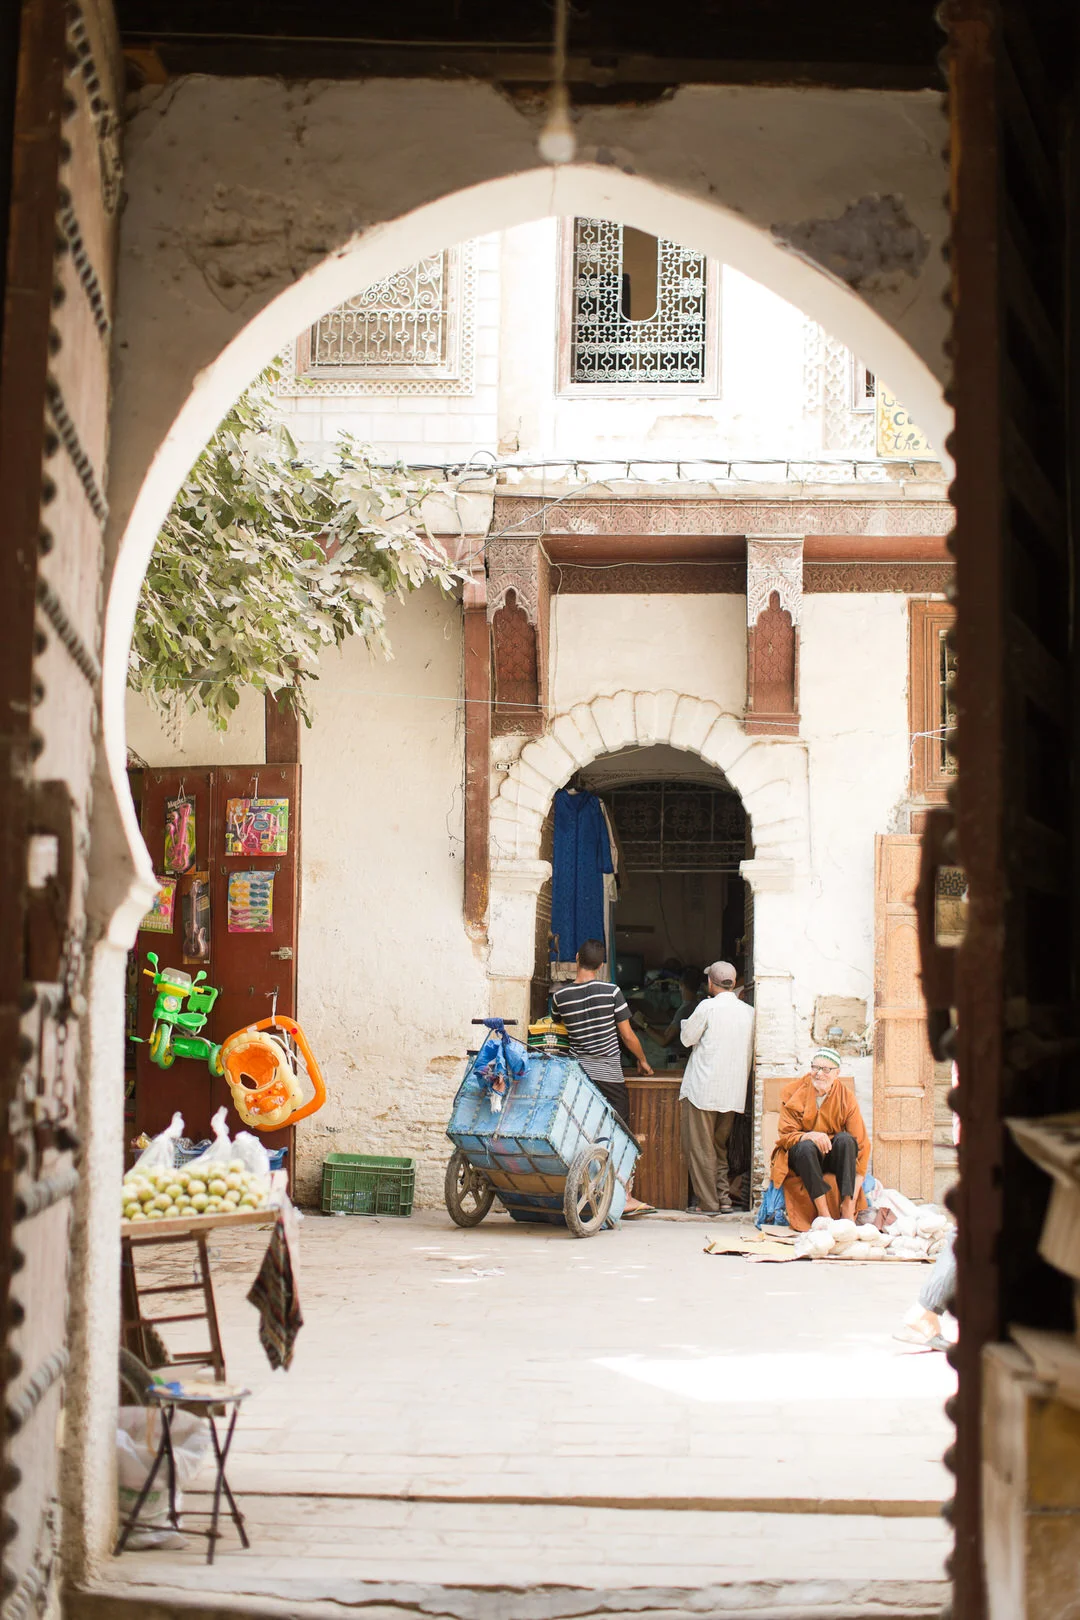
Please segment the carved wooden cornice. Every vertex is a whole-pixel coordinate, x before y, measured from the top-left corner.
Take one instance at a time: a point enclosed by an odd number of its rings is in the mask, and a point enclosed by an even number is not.
[[[854,593],[893,592],[912,595],[943,594],[955,572],[951,563],[890,563],[857,562],[853,563],[806,563],[803,572],[803,593]]]
[[[513,528],[516,535],[743,535],[754,534],[791,535],[944,536],[952,530],[954,520],[951,504],[941,501],[739,499],[730,497],[653,499],[597,498],[569,498],[556,502],[537,496],[495,496],[493,530],[496,535]]]

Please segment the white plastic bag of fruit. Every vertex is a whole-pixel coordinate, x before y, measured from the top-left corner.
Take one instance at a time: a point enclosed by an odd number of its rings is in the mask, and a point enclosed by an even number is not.
[[[271,1181],[266,1151],[256,1144],[263,1156],[261,1161],[249,1152],[239,1151],[230,1140],[225,1122],[226,1110],[222,1107],[211,1123],[214,1139],[209,1148],[198,1158],[181,1167],[154,1162],[146,1169],[142,1158],[126,1176],[122,1188],[122,1212],[125,1220],[146,1221],[243,1212],[265,1208],[269,1201]],[[155,1148],[153,1142],[143,1158]]]

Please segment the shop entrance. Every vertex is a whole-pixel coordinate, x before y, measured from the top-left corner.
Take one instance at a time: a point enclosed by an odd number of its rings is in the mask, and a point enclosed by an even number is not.
[[[604,876],[604,934],[608,949],[607,975],[617,981],[631,1009],[634,1025],[655,1076],[639,1079],[627,1054],[626,1064],[634,1130],[646,1140],[636,1182],[638,1195],[661,1208],[686,1209],[691,1194],[680,1142],[678,1096],[687,1053],[677,1038],[682,1009],[705,995],[705,969],[716,960],[729,960],[737,970],[740,995],[753,1002],[753,915],[751,890],[740,874],[740,863],[754,855],[749,820],[740,796],[721,771],[688,752],[665,745],[629,748],[600,758],[574,776],[568,791],[596,794],[604,808],[614,870]],[[539,899],[533,1015],[541,1016],[553,985],[573,975],[570,950],[554,929],[549,883]],[[752,1203],[753,1086],[748,1084],[746,1107],[728,1143],[733,1205],[749,1210]],[[554,806],[545,829],[544,856],[555,861]]]

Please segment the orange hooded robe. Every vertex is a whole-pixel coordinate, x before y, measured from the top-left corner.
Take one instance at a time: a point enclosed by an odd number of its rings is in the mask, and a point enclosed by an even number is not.
[[[777,1137],[771,1160],[771,1179],[774,1186],[783,1188],[788,1222],[795,1231],[807,1231],[817,1213],[800,1176],[788,1166],[789,1151],[804,1133],[820,1129],[832,1137],[846,1131],[854,1137],[857,1145],[856,1174],[865,1177],[870,1157],[870,1142],[854,1090],[838,1075],[819,1115],[812,1077],[808,1074],[793,1083],[782,1095]],[[840,1218],[840,1200],[836,1178],[827,1172],[824,1177],[829,1211],[833,1218]],[[867,1208],[867,1203],[861,1187],[856,1202],[856,1211]]]

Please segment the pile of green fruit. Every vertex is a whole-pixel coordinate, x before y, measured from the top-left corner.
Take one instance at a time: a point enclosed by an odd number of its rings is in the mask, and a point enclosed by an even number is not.
[[[249,1171],[241,1159],[234,1159],[201,1171],[198,1166],[140,1170],[137,1166],[127,1173],[122,1186],[122,1211],[124,1220],[137,1221],[232,1213],[260,1209],[269,1202],[270,1183]]]

